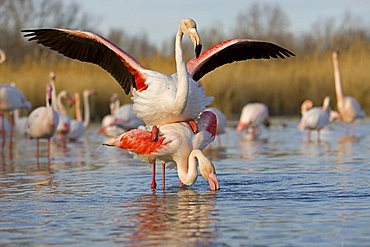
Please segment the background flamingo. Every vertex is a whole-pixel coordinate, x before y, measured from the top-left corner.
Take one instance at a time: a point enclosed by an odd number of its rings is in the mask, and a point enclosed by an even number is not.
[[[75,141],[79,139],[83,134],[85,130],[89,125],[90,117],[90,107],[89,100],[90,96],[97,94],[95,89],[87,89],[83,91],[84,105],[84,118],[82,119],[81,109],[80,98],[78,93],[74,93],[75,111],[76,119],[72,119],[70,124],[70,128],[68,133],[67,136],[69,140]]]
[[[104,134],[108,136],[112,136],[112,137],[120,134],[124,132],[125,130],[115,125],[113,125],[114,119],[115,121],[114,113],[119,109],[120,103],[118,96],[118,94],[114,93],[111,97],[109,106],[110,110],[110,114],[106,115],[102,120],[101,127],[97,132],[97,133],[102,134]]]
[[[94,33],[62,29],[45,29],[23,30],[30,41],[34,40],[69,57],[97,64],[108,71],[117,80],[127,94],[133,86],[133,96],[134,110],[138,117],[150,126],[154,126],[168,123],[195,119],[205,108],[212,101],[212,97],[205,97],[203,88],[198,86],[197,80],[214,69],[227,63],[249,59],[273,58],[294,56],[294,54],[287,50],[274,44],[262,41],[243,39],[230,40],[217,45],[202,53],[199,59],[192,59],[186,66],[182,50],[182,38],[184,34],[190,37],[195,47],[197,58],[200,52],[200,39],[196,29],[196,23],[190,19],[184,19],[180,23],[175,42],[175,53],[177,74],[170,76],[144,69],[136,60],[104,38]],[[153,136],[157,135],[154,130]]]
[[[197,180],[197,174],[196,161],[198,161],[200,171],[202,175],[209,183],[211,191],[219,189],[219,184],[215,174],[215,169],[213,165],[201,151],[213,140],[216,133],[217,123],[216,116],[211,112],[206,111],[201,114],[197,122],[198,132],[196,135],[189,126],[185,122],[162,125],[159,129],[161,134],[158,141],[153,141],[149,131],[141,129],[135,129],[127,132],[121,135],[104,142],[104,145],[114,146],[131,151],[136,153],[139,159],[147,161],[152,161],[156,159],[167,161],[175,161],[177,167],[179,179],[185,184],[190,186]]]
[[[337,107],[340,115],[340,119],[344,122],[346,134],[348,133],[347,124],[352,124],[352,135],[354,135],[354,121],[358,118],[364,118],[365,114],[362,109],[360,105],[356,99],[350,96],[343,96],[342,87],[340,76],[339,66],[338,59],[338,52],[333,52],[332,57],[334,69],[335,86],[337,101]]]
[[[5,120],[4,112],[11,112],[17,109],[23,108],[26,109],[30,109],[31,107],[31,103],[25,99],[25,98],[23,94],[18,88],[13,85],[4,84],[0,84],[0,117],[2,121],[6,121]],[[4,147],[5,143],[5,122],[3,122],[2,125],[2,148]],[[10,128],[9,132],[12,132],[13,125],[13,121],[10,121]],[[11,139],[10,142],[11,144]]]
[[[74,102],[73,98],[72,98],[66,90],[63,90],[58,93],[57,100],[57,112],[59,116],[59,120],[56,132],[59,136],[63,137],[67,135],[69,131],[70,127],[70,123],[71,121],[63,102],[61,101],[65,98],[66,98],[69,106],[71,106]]]
[[[329,124],[330,116],[330,99],[329,97],[325,97],[322,107],[315,107],[308,110],[303,113],[299,126],[300,129],[305,130],[303,129],[308,130],[308,139],[310,142],[311,138],[311,131],[316,129],[317,133],[317,140],[320,141],[320,130],[327,126]]]
[[[238,125],[236,129],[239,132],[246,128],[248,128],[248,133],[249,131],[252,135],[253,140],[254,139],[258,138],[260,132],[259,128],[261,124],[263,124],[268,127],[270,123],[269,122],[269,116],[268,109],[266,105],[262,103],[249,103],[243,107]]]
[[[36,108],[36,109],[31,112],[28,118],[27,127],[27,134],[32,138],[36,139],[36,150],[37,154],[36,156],[38,161],[39,153],[39,139],[48,139],[48,158],[50,161],[50,139],[54,134],[56,130],[58,122],[58,116],[57,112],[53,109],[52,104],[52,91],[53,89],[51,84],[47,84],[46,89],[46,106]]]

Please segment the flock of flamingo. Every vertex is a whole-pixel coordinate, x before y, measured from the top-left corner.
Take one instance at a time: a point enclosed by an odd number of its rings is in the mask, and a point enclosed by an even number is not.
[[[225,64],[250,59],[286,58],[295,55],[288,50],[270,42],[246,39],[232,39],[216,45],[201,53],[202,46],[195,21],[189,18],[181,20],[175,39],[175,51],[176,73],[170,76],[144,68],[137,60],[102,36],[89,32],[54,28],[44,29],[22,30],[27,38],[71,58],[98,65],[111,74],[120,85],[126,94],[132,93],[132,104],[120,105],[117,93],[110,98],[111,114],[104,117],[99,133],[110,137],[102,145],[119,147],[134,153],[137,158],[150,164],[152,168],[152,178],[151,187],[156,189],[155,174],[156,159],[162,161],[162,189],[165,189],[165,166],[176,167],[181,186],[194,184],[198,176],[198,169],[203,178],[208,181],[211,190],[219,190],[219,184],[214,166],[203,151],[215,138],[215,136],[225,132],[226,118],[218,108],[206,108],[213,102],[213,97],[206,96],[204,89],[198,81],[209,72]],[[62,140],[78,140],[83,134],[89,123],[89,98],[97,92],[90,89],[84,91],[84,118],[82,118],[79,95],[76,93],[73,97],[63,90],[56,95],[55,73],[50,72],[50,80],[45,89],[45,106],[36,108],[25,118],[18,118],[18,108],[30,109],[31,105],[25,98],[23,94],[15,85],[0,84],[0,107],[2,130],[2,148],[4,149],[6,131],[11,132],[13,128],[31,138],[36,139],[38,152],[39,139],[48,139],[48,156],[50,160],[50,138],[56,136]],[[330,98],[325,98],[323,107],[313,107],[312,101],[307,100],[302,105],[302,117],[299,127],[309,131],[314,130],[321,131],[334,117],[339,118],[346,123],[353,123],[355,119],[365,116],[358,103],[353,97],[343,96],[340,79],[337,53],[333,53],[335,84],[339,113],[330,110]],[[257,139],[260,134],[259,125],[269,125],[269,115],[267,106],[262,103],[249,103],[244,107],[236,131],[247,129],[252,139]],[[185,63],[183,54],[182,41],[184,35],[190,38],[194,46],[195,57]],[[75,105],[76,119],[70,119],[62,102],[63,97],[71,105]],[[0,53],[0,61],[5,62],[5,54]],[[4,112],[9,112],[9,122],[5,119]]]

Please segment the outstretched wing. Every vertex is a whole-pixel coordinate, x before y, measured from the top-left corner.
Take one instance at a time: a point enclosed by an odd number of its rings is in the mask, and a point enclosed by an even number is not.
[[[105,38],[93,33],[84,31],[51,28],[49,29],[38,29],[22,30],[27,38],[31,41],[35,40],[37,42],[68,57],[82,61],[93,63],[98,65],[110,73],[122,87],[126,94],[130,93],[131,86],[139,90],[143,87],[145,87],[144,81],[146,76],[141,72],[142,66],[135,59]]]
[[[187,64],[187,68],[190,74],[195,81],[201,79],[204,75],[217,68],[225,64],[249,59],[258,59],[281,58],[293,56],[295,55],[288,50],[273,43],[263,41],[246,39],[232,39],[216,45],[205,51],[201,54],[199,58],[192,58]]]

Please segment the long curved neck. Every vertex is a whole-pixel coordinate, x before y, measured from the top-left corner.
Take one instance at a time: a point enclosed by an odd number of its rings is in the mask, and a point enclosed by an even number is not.
[[[57,108],[56,93],[55,80],[51,78],[50,81],[50,82],[52,89],[51,95],[52,101],[52,106],[55,111]]]
[[[176,111],[179,115],[180,114],[184,111],[187,104],[189,89],[189,81],[188,74],[186,66],[184,59],[182,47],[182,43],[183,31],[182,33],[180,26],[176,36],[175,47],[176,71],[177,69],[178,85],[176,95],[175,103]]]
[[[78,93],[76,93],[75,96],[75,110],[76,120],[78,121],[82,121],[82,117],[80,103],[80,98]]]
[[[335,86],[337,101],[340,102],[343,100],[342,86],[341,83],[339,67],[337,55],[335,54],[333,54],[333,62],[334,70]]]
[[[62,98],[66,97],[65,96],[63,93],[59,93],[57,99],[57,108],[62,114],[66,115],[67,113],[66,109],[63,104],[62,102]]]
[[[187,159],[186,157],[177,164],[178,174],[179,179],[186,185],[190,186],[190,185],[194,184],[197,179],[198,175],[197,168],[197,155],[196,153],[192,151]]]
[[[90,112],[89,99],[89,95],[86,93],[83,94],[84,100],[84,126],[85,128],[88,127],[90,119]]]

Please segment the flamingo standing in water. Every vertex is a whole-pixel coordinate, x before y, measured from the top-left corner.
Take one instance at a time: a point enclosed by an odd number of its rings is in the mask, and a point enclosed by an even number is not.
[[[315,107],[303,112],[301,120],[299,124],[299,128],[303,130],[305,129],[308,130],[308,141],[312,140],[311,139],[311,131],[313,130],[317,130],[317,139],[319,143],[320,141],[320,130],[327,126],[329,124],[330,120],[330,99],[329,97],[325,97],[322,107]]]
[[[245,39],[233,39],[214,46],[205,52],[198,58],[201,50],[201,43],[195,21],[191,19],[184,19],[180,23],[176,36],[175,45],[175,54],[177,74],[170,76],[157,72],[145,69],[138,61],[106,39],[94,33],[75,30],[59,29],[45,29],[23,30],[30,41],[34,40],[66,56],[83,61],[97,64],[112,74],[124,90],[127,95],[133,86],[133,107],[136,115],[152,128],[153,140],[157,137],[158,130],[156,126],[173,122],[188,121],[196,133],[194,120],[214,98],[204,96],[204,90],[196,81],[212,70],[227,63],[249,59],[278,58],[293,56],[294,54],[284,48],[268,42]],[[185,65],[182,47],[182,38],[185,33],[192,41],[195,48],[196,58]]]
[[[137,158],[147,161],[154,161],[155,159],[176,162],[176,164],[180,181],[189,186],[193,184],[196,180],[198,175],[197,168],[197,162],[199,165],[199,170],[201,174],[208,182],[211,190],[219,190],[219,185],[214,166],[203,153],[202,151],[209,143],[213,141],[216,133],[217,121],[215,114],[206,110],[200,116],[197,122],[198,133],[196,135],[187,124],[182,122],[163,125],[159,127],[160,136],[157,141],[153,141],[151,137],[151,132],[141,129],[135,129],[122,134],[107,141],[102,145],[114,146],[131,151],[137,154]]]
[[[2,148],[4,148],[5,144],[5,119],[4,112],[9,111],[7,112],[11,112],[15,110],[20,108],[29,109],[31,108],[31,103],[25,99],[24,95],[18,88],[13,85],[5,84],[1,84],[0,87],[0,116],[2,123]],[[10,121],[10,132],[12,132],[13,125],[13,121]]]
[[[80,98],[78,93],[74,93],[75,111],[76,119],[72,119],[70,123],[70,128],[68,133],[67,134],[68,139],[74,141],[78,140],[83,134],[85,130],[88,126],[90,121],[90,112],[89,97],[96,94],[96,90],[94,89],[87,89],[83,91],[84,105],[84,119],[82,118],[80,102]]]
[[[115,112],[119,109],[120,103],[118,96],[115,92],[111,97],[109,106],[110,110],[110,114],[106,115],[102,120],[101,128],[96,132],[99,134],[104,134],[112,137],[120,134],[124,132],[125,130],[113,124],[115,120],[115,115],[114,117]]]
[[[251,132],[252,136],[253,139],[257,139],[260,133],[259,131],[259,127],[262,123],[263,124],[267,127],[269,126],[269,116],[268,109],[266,105],[262,103],[249,103],[243,107],[242,111],[238,125],[236,129],[240,133],[243,129],[248,128],[248,131]]]
[[[365,114],[362,109],[360,105],[356,99],[350,96],[344,96],[342,90],[338,60],[338,52],[333,52],[332,57],[334,69],[335,87],[336,94],[337,100],[337,107],[339,112],[340,118],[345,124],[346,134],[348,133],[347,128],[347,124],[352,124],[352,135],[354,135],[354,121],[358,118],[364,118]]]
[[[39,156],[39,139],[48,139],[48,160],[50,160],[50,139],[54,134],[56,130],[59,116],[52,106],[52,92],[53,88],[51,84],[47,84],[46,89],[46,106],[39,107],[32,111],[29,116],[27,123],[27,129],[26,131],[29,136],[36,139],[36,143],[37,161]]]

